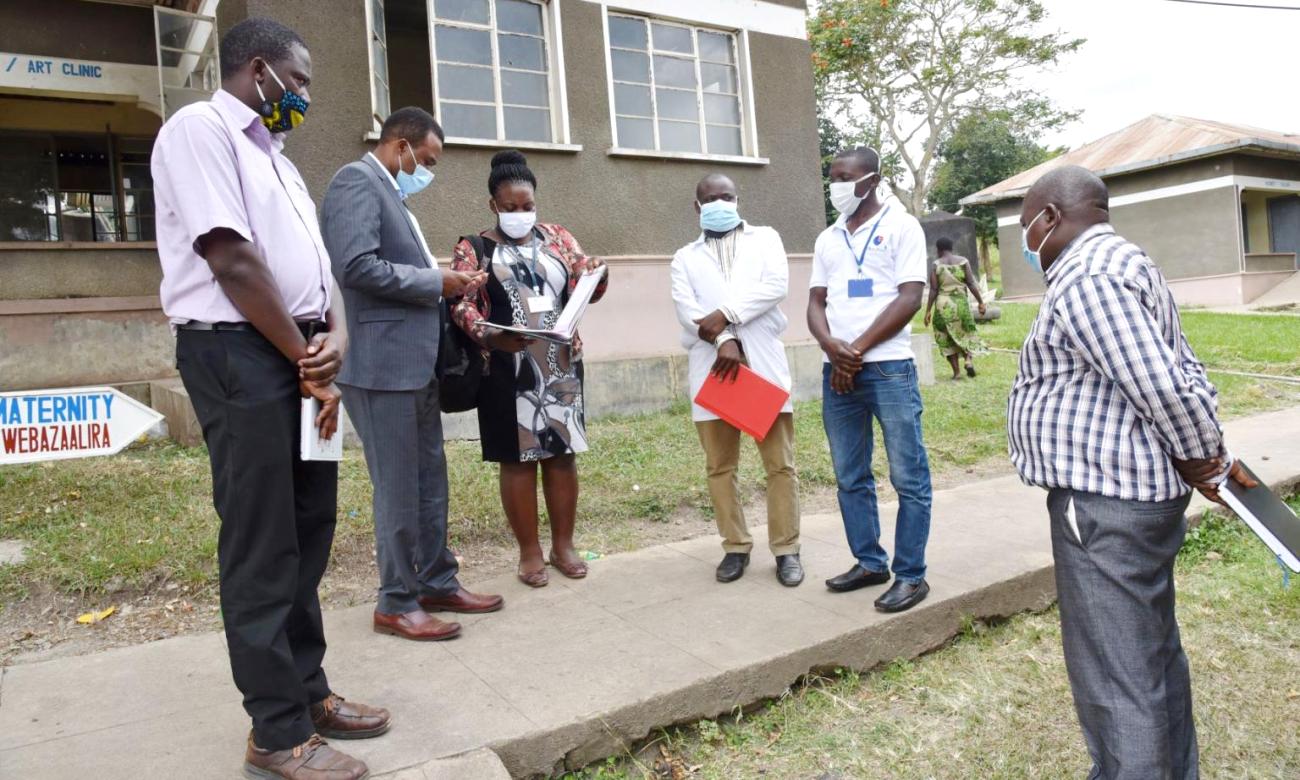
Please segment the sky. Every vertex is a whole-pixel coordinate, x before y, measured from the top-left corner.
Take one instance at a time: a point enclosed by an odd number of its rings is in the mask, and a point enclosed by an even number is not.
[[[1157,112],[1300,133],[1300,101],[1294,87],[1300,36],[1300,11],[1213,7],[1161,0],[1043,0],[1049,14],[1048,25],[1088,41],[1052,71],[1029,79],[1061,107],[1084,111],[1078,121],[1044,138],[1045,143],[1075,148]],[[1300,10],[1300,0],[1227,0],[1233,2],[1293,6]]]

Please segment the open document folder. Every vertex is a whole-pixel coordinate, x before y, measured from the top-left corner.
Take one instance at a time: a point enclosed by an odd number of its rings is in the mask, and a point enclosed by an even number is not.
[[[319,429],[315,422],[321,411],[321,401],[311,397],[302,399],[300,425],[300,453],[302,461],[341,461],[343,454],[343,432],[340,427],[329,440],[321,438]]]
[[[729,424],[759,441],[763,441],[790,396],[789,392],[742,365],[735,382],[720,380],[713,374],[709,374],[695,399],[696,404],[714,414]]]
[[[1300,573],[1300,520],[1293,511],[1262,482],[1243,461],[1240,466],[1259,484],[1256,488],[1246,489],[1230,478],[1220,487],[1219,494],[1224,501],[1292,572]]]
[[[577,283],[574,290],[552,329],[538,329],[493,324],[493,327],[534,338],[565,344],[571,344],[578,326],[601,280],[607,271],[607,267],[603,266],[595,271],[584,274]]]

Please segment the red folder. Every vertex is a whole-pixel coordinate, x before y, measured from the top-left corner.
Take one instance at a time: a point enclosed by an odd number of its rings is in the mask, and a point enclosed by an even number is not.
[[[787,391],[742,365],[738,376],[734,382],[721,380],[712,374],[708,376],[695,399],[695,403],[740,430],[752,436],[758,441],[763,441],[790,396]]]

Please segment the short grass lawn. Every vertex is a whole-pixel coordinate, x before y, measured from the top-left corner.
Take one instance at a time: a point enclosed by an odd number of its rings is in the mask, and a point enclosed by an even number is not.
[[[0,468],[0,539],[23,539],[32,545],[26,564],[0,567],[0,605],[21,597],[33,586],[73,594],[146,587],[165,581],[201,588],[215,582],[216,519],[212,509],[206,451],[162,443],[131,448],[120,456]],[[667,523],[690,517],[699,532],[707,532],[710,512],[701,452],[685,402],[663,413],[600,419],[589,424],[591,451],[581,458],[580,547],[604,553],[635,549],[665,536]],[[923,387],[925,436],[938,486],[968,477],[965,472],[1010,470],[1005,457],[1006,398],[1016,370],[1015,354],[995,352],[977,359],[979,378]],[[1300,319],[1199,313],[1188,315],[1190,340],[1207,358],[1262,372],[1295,373],[1300,342]],[[514,546],[499,505],[495,467],[481,463],[477,442],[449,442],[448,455],[451,485],[451,538],[454,546],[494,545],[507,550]],[[797,405],[797,457],[805,495],[826,501],[835,482],[820,416],[820,401]],[[350,451],[341,467],[339,546],[365,547],[371,534],[370,487],[360,455]],[[1216,373],[1225,418],[1300,403],[1300,387]],[[981,329],[991,346],[1018,348],[1036,311],[1034,306],[1004,304],[1002,319]],[[755,452],[745,447],[741,486],[749,498],[759,498],[763,479]],[[883,448],[876,446],[876,473],[882,476],[882,497],[889,498]]]
[[[571,775],[570,780],[611,780],[615,778],[696,778],[703,780],[778,778],[805,780],[984,778],[1039,780],[1085,777],[1090,765],[1074,712],[1062,656],[1058,613],[1023,614],[998,625],[973,624],[945,649],[913,661],[899,661],[865,675],[848,672],[813,680],[760,710],[659,733],[642,750]],[[1284,590],[1280,570],[1271,554],[1236,518],[1215,517],[1192,531],[1177,564],[1178,608],[1184,644],[1191,664],[1203,777],[1291,780],[1300,766],[1300,634],[1300,584]]]

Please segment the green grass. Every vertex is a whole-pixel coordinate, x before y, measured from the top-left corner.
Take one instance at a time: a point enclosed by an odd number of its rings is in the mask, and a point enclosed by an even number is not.
[[[1300,377],[1300,317],[1269,315],[1228,315],[1204,311],[1187,311],[1182,316],[1185,334],[1205,365],[1231,370]]]
[[[674,776],[662,770],[671,763],[699,769],[689,777],[707,780],[854,778],[1078,778],[1087,774],[1089,763],[1074,713],[1061,653],[1058,614],[1053,611],[1022,615],[995,626],[974,623],[946,648],[914,661],[900,660],[865,675],[848,672],[813,679],[759,710],[662,732],[635,758],[626,755],[569,776],[573,780]],[[1300,759],[1300,647],[1294,627],[1300,622],[1300,584],[1286,590],[1270,553],[1237,520],[1214,517],[1191,533],[1177,564],[1179,617],[1193,676],[1195,711],[1204,777],[1293,778]]]
[[[27,564],[0,567],[0,604],[21,596],[33,586],[74,593],[148,587],[167,580],[201,587],[214,583],[217,522],[210,503],[210,484],[205,451],[153,443],[108,459],[75,460],[0,469],[0,538],[26,539],[32,546]],[[578,540],[580,547],[606,553],[637,548],[666,534],[665,524],[683,516],[705,519],[712,513],[703,476],[703,459],[685,402],[663,413],[601,419],[590,424],[591,453],[580,458],[582,492]],[[1006,397],[1016,372],[1016,356],[1003,351],[978,358],[979,379],[923,387],[924,435],[938,480],[977,467],[1005,467]],[[1189,314],[1188,337],[1211,365],[1217,360],[1266,372],[1295,371],[1299,318],[1259,317],[1198,312]],[[509,549],[514,545],[500,509],[495,467],[480,462],[477,442],[449,442],[447,455],[452,486],[450,536],[455,547],[486,545]],[[817,402],[805,402],[796,408],[796,457],[805,494],[834,488],[834,477]],[[340,471],[340,546],[366,546],[371,535],[370,487],[360,456],[350,451]],[[1214,373],[1224,418],[1300,403],[1300,387]],[[1018,349],[1037,310],[1033,305],[1005,304],[1002,319],[980,329],[992,347]],[[760,462],[748,445],[740,469],[742,494],[757,499],[763,486]],[[887,498],[885,455],[877,440],[874,465]]]

